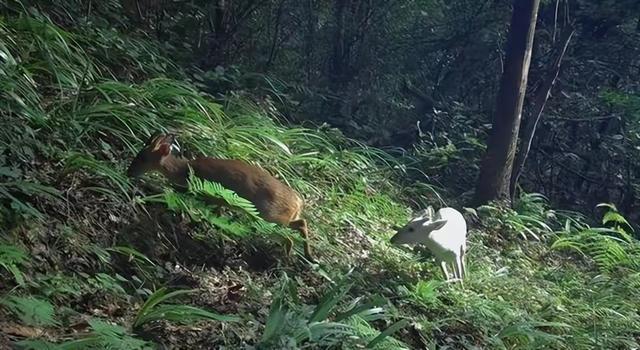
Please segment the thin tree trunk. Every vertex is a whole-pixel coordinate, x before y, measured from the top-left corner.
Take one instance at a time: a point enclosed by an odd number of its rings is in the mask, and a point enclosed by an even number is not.
[[[334,0],[333,11],[335,26],[333,35],[332,52],[329,64],[329,89],[333,96],[332,100],[330,100],[330,109],[332,116],[329,120],[335,125],[340,125],[344,123],[342,110],[344,105],[344,101],[342,97],[346,92],[346,88],[348,84],[347,71],[347,66],[349,61],[346,35],[346,11],[349,0]]]
[[[335,30],[333,34],[333,42],[332,55],[330,63],[330,70],[329,74],[331,78],[332,92],[338,93],[342,87],[345,79],[346,69],[345,65],[346,61],[346,41],[345,37],[346,33],[345,22],[345,12],[347,4],[347,0],[335,0],[334,5]]]
[[[475,204],[482,204],[492,200],[510,200],[509,188],[512,168],[515,155],[522,110],[527,83],[537,16],[540,0],[514,0],[513,12],[507,43],[505,66],[496,103],[496,112],[490,136],[488,142],[487,152],[482,163],[475,196]]]
[[[315,9],[314,0],[306,0],[305,4],[306,20],[305,42],[304,44],[305,68],[306,76],[305,74],[306,83],[310,86],[313,79],[313,65],[315,41],[315,35],[318,19],[318,17],[314,10]]]
[[[571,29],[566,31],[560,41],[561,45],[560,50],[553,64],[550,68],[547,75],[534,98],[534,108],[529,118],[525,121],[525,125],[522,129],[522,135],[520,149],[516,159],[511,177],[510,188],[511,201],[513,202],[516,196],[516,188],[520,177],[524,169],[527,158],[531,148],[532,143],[538,124],[541,119],[544,108],[560,71],[562,61],[575,31],[572,27]]]
[[[282,15],[284,7],[286,0],[282,0],[279,4],[277,9],[275,21],[275,26],[269,53],[267,61],[264,68],[264,72],[267,73],[276,55],[278,40],[280,36],[280,28]]]

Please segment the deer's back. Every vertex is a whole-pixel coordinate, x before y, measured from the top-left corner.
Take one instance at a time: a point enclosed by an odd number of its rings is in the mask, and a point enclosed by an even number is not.
[[[442,208],[437,214],[439,218],[447,219],[447,223],[441,229],[432,231],[428,237],[435,249],[437,249],[443,252],[445,251],[458,252],[461,246],[466,246],[466,239],[467,229],[465,220],[461,213],[452,208]]]
[[[227,188],[232,190],[242,197],[252,202],[265,220],[277,223],[286,224],[298,218],[304,203],[295,191],[274,177],[262,168],[238,160],[207,158],[197,158],[189,163],[197,176],[210,181],[217,182]]]

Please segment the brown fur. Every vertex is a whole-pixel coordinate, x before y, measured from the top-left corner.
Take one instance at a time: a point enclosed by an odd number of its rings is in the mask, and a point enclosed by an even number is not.
[[[176,187],[183,188],[187,187],[188,170],[190,166],[197,177],[210,181],[217,182],[253,203],[264,220],[289,227],[300,232],[305,241],[304,246],[305,257],[313,262],[309,241],[309,234],[306,222],[301,216],[304,202],[296,192],[261,168],[239,160],[219,159],[205,157],[189,160],[172,155],[170,149],[174,139],[173,135],[166,135],[160,134],[151,137],[147,144],[138,154],[131,164],[127,172],[129,176],[138,176],[151,171],[158,171],[167,177]],[[227,204],[213,198],[210,202],[220,205]],[[287,244],[287,253],[289,254],[293,243],[289,240]]]

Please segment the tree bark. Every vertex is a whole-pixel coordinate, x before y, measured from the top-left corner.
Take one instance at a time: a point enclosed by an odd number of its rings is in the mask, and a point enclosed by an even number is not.
[[[510,189],[511,201],[514,202],[516,195],[516,188],[520,177],[524,169],[527,158],[531,148],[532,143],[538,124],[541,119],[544,108],[560,71],[562,61],[571,40],[576,30],[572,28],[566,31],[560,41],[560,50],[553,64],[550,68],[547,74],[539,88],[534,100],[534,105],[532,113],[526,121],[522,129],[522,135],[520,147],[511,176],[510,185]]]
[[[314,0],[306,0],[304,9],[306,14],[306,26],[304,48],[305,63],[304,64],[306,73],[305,77],[307,85],[311,85],[313,80],[314,75],[313,73],[314,67],[313,63],[314,59],[314,54],[316,31],[318,20],[318,15],[316,14]]]
[[[345,96],[347,92],[347,88],[349,84],[348,67],[350,61],[349,54],[350,46],[348,48],[346,14],[349,0],[333,0],[333,13],[335,24],[333,35],[332,52],[329,62],[328,69],[329,86],[328,87],[332,97],[329,101],[329,110],[330,116],[328,119],[331,124],[340,127],[348,124],[348,119],[352,114],[344,110],[345,104]]]
[[[330,70],[329,75],[331,79],[332,92],[339,93],[344,86],[346,71],[347,70],[346,65],[348,61],[347,56],[347,50],[345,20],[346,15],[345,12],[348,0],[334,0],[334,11],[335,27],[333,35],[333,41],[332,54],[330,62]]]
[[[276,56],[276,52],[278,48],[278,41],[280,38],[280,30],[281,22],[283,14],[284,6],[286,0],[281,0],[276,11],[274,30],[272,37],[272,39],[268,57],[267,61],[265,64],[263,71],[267,73],[272,63]]]
[[[487,146],[487,152],[482,162],[474,202],[479,205],[492,200],[510,200],[509,186],[517,142],[522,110],[527,83],[537,16],[540,0],[514,0],[513,10],[510,29],[507,42],[505,66],[496,103],[496,112]]]

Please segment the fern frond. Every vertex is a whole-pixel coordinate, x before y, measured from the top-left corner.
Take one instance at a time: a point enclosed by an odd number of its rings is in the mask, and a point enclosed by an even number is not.
[[[20,269],[29,261],[29,257],[24,249],[14,245],[4,244],[0,243],[0,267],[2,267],[12,274],[14,278],[19,285],[24,285],[24,275]]]
[[[242,223],[214,215],[211,211],[211,206],[193,197],[168,190],[164,194],[164,199],[167,206],[170,210],[180,213],[186,213],[194,222],[205,222],[218,228],[231,235],[240,237],[245,236],[251,232],[251,227]]]
[[[221,199],[225,201],[227,205],[231,208],[239,209],[243,212],[253,217],[253,218],[261,220],[259,213],[253,204],[248,200],[239,196],[233,191],[224,187],[221,184],[201,179],[194,175],[192,169],[190,169],[190,175],[188,180],[189,186],[189,190],[192,194],[206,196]]]
[[[595,262],[601,271],[609,271],[618,266],[623,266],[634,269],[638,269],[638,256],[632,253],[635,242],[630,243],[623,239],[601,233],[613,231],[604,229],[586,229],[575,235],[562,237],[556,240],[552,245],[552,249],[567,249],[576,251],[580,253],[584,256],[589,257]]]
[[[4,306],[15,314],[24,324],[32,326],[54,326],[58,325],[58,321],[55,318],[54,306],[49,301],[32,297],[10,296],[0,301],[0,304]]]

